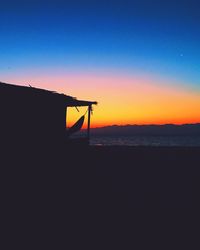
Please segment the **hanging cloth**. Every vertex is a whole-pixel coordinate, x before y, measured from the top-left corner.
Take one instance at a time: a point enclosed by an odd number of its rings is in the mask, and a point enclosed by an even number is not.
[[[81,116],[77,122],[71,127],[69,128],[67,132],[68,134],[69,135],[70,135],[74,133],[79,131],[82,127],[84,122],[84,117],[86,116],[82,115],[84,116]]]

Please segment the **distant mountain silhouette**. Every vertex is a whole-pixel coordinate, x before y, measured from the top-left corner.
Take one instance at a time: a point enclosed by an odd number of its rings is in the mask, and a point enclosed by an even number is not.
[[[178,135],[182,136],[189,135],[199,135],[200,137],[200,123],[196,123],[198,124],[192,124],[176,125],[172,124],[158,125],[130,125],[120,126],[116,125],[103,127],[99,128],[95,128],[91,129],[91,134],[94,135],[109,135],[116,136],[114,135],[120,136],[143,135],[147,136],[147,135],[151,136],[156,135],[170,136],[168,135]]]

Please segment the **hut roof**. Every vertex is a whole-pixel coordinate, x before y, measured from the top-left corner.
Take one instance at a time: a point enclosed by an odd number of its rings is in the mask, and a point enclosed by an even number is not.
[[[31,85],[27,86],[23,86],[5,83],[4,82],[0,82],[0,91],[3,90],[25,95],[31,95],[36,94],[42,97],[46,97],[48,96],[56,99],[65,103],[67,107],[82,106],[88,106],[93,104],[97,104],[97,102],[93,101],[91,101],[79,100],[74,97],[66,95],[62,93],[58,93],[54,91],[47,90],[33,87]]]

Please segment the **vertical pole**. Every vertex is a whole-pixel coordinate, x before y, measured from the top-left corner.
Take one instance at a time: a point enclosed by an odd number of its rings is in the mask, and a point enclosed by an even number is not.
[[[66,106],[65,115],[65,131],[67,127],[67,108]]]
[[[88,142],[89,144],[90,136],[90,119],[92,106],[90,104],[88,107],[88,120],[87,133]]]

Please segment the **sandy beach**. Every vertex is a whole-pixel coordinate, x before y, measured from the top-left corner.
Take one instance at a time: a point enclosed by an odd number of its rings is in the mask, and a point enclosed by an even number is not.
[[[49,235],[53,234],[56,239],[74,241],[74,246],[80,244],[96,244],[94,249],[101,249],[108,241],[111,246],[130,244],[136,245],[137,241],[147,244],[141,239],[144,237],[157,242],[167,236],[167,232],[181,236],[183,232],[192,226],[199,209],[200,172],[199,167],[199,158],[200,148],[178,148],[138,147],[119,147],[90,147],[76,148],[70,150],[66,148],[50,154],[46,152],[45,156],[41,154],[39,158],[31,157],[28,153],[22,155],[21,160],[18,153],[18,159],[14,158],[16,164],[4,169],[4,193],[6,213],[6,218],[12,223],[14,230],[21,230],[24,234],[24,228],[29,228],[25,233],[29,238],[29,233],[35,230],[49,240]],[[189,223],[190,227],[185,225]]]

